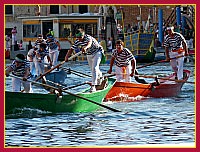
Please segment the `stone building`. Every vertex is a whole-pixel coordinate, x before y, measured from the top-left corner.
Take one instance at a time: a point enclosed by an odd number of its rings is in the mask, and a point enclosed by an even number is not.
[[[91,29],[91,32],[95,32],[93,31],[96,30],[97,38],[99,38],[99,34],[101,34],[100,30],[102,25],[106,27],[106,37],[112,36],[116,36],[116,27],[120,19],[123,27],[127,27],[129,25],[133,26],[139,23],[145,25],[148,19],[153,24],[158,23],[158,10],[161,9],[163,10],[163,17],[164,21],[167,20],[175,8],[175,5],[5,5],[5,34],[9,34],[14,26],[16,26],[18,31],[17,36],[17,41],[24,40],[25,30],[22,23],[22,19],[25,18],[38,17],[38,21],[40,21],[39,17],[45,17],[43,16],[54,18],[54,16],[60,17],[61,16],[75,15],[78,16],[85,14],[84,16],[88,16],[97,15],[101,16],[100,19],[95,27]],[[54,19],[52,24],[45,23],[39,30],[45,34],[45,30],[50,28],[54,29],[54,24],[60,20]],[[182,12],[186,14],[192,18],[195,16],[190,15],[188,11],[189,5],[184,5],[180,7]],[[116,15],[119,12],[123,12],[121,17]],[[30,27],[32,31],[35,30],[33,26]],[[57,35],[58,39],[60,37],[59,32]],[[28,43],[28,40],[23,42]],[[43,19],[46,20],[48,19]]]

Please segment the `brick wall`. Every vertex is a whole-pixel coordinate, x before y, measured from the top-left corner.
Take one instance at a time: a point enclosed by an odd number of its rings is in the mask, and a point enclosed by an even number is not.
[[[140,15],[140,7],[139,9],[138,5],[124,5],[123,8],[124,8],[123,10],[125,14],[124,25],[127,26],[128,24],[135,25],[137,23],[138,23],[137,17],[141,16]],[[170,6],[166,5],[160,6],[162,5],[157,5],[156,8],[156,21],[158,24],[158,9],[163,9],[163,19],[165,19],[166,20],[171,13],[173,8],[174,10],[175,6],[176,5],[172,5]],[[147,21],[149,13],[150,11],[152,15],[155,15],[155,12],[153,12],[153,6],[151,5],[141,5],[141,15],[142,21]],[[116,6],[117,9],[121,7],[120,6]]]

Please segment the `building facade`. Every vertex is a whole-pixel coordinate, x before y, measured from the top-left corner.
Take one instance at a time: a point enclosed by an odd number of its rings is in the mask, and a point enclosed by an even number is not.
[[[175,5],[5,5],[5,35],[11,34],[11,30],[15,25],[17,28],[17,41],[23,40],[24,44],[28,44],[31,39],[32,42],[36,39],[37,35],[42,33],[44,36],[48,33],[48,29],[52,29],[55,33],[55,37],[64,42],[73,36],[73,29],[81,26],[85,28],[90,34],[98,39],[102,32],[102,25],[106,31],[104,37],[105,38],[112,36],[116,39],[116,29],[118,24],[121,24],[122,28],[126,29],[130,26],[136,26],[146,25],[147,21],[152,24],[157,24],[159,19],[158,16],[158,10],[161,9],[163,10],[163,18],[164,22],[166,21],[176,7]],[[188,5],[183,5],[181,8],[183,13],[188,13]],[[69,46],[62,45],[68,50]],[[80,18],[85,18],[84,21]],[[71,31],[67,31],[68,28]],[[74,16],[74,21],[72,21]]]

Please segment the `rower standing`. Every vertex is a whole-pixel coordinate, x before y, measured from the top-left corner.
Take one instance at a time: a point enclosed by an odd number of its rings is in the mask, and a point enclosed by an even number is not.
[[[176,74],[176,79],[180,80],[183,79],[183,70],[184,56],[187,56],[188,54],[188,50],[186,41],[182,34],[178,33],[179,32],[174,32],[174,27],[172,26],[168,27],[167,26],[167,31],[168,35],[165,37],[164,46],[165,46],[166,60],[171,62],[170,63],[172,68]],[[174,58],[172,59],[170,61],[170,58]]]
[[[27,81],[28,77],[29,79],[31,75],[30,72],[30,65],[28,61],[26,60],[24,55],[22,54],[17,54],[14,61],[13,61],[11,65],[7,67],[5,72],[6,76],[10,76],[8,75],[12,72],[13,75],[19,77],[23,78],[21,79],[13,77],[12,80],[12,91],[15,92],[20,92],[21,90],[21,84],[24,88],[24,91],[28,93],[31,92],[32,92],[31,83]]]
[[[117,40],[116,43],[116,49],[114,49],[111,55],[112,56],[110,62],[110,68],[107,72],[110,74],[111,74],[113,65],[115,61],[116,66],[115,67],[117,81],[122,82],[131,82],[131,76],[132,78],[135,73],[136,69],[136,62],[135,58],[128,48],[123,48],[124,44],[121,40]]]
[[[78,29],[76,32],[76,39],[74,43],[71,47],[69,51],[67,53],[65,57],[65,61],[67,62],[70,55],[72,54],[73,50],[77,49],[78,47],[82,47],[81,51],[87,55],[87,60],[90,68],[92,72],[92,85],[90,91],[91,92],[95,92],[96,90],[96,86],[101,84],[102,73],[100,70],[99,66],[101,61],[102,55],[102,53],[104,53],[103,47],[99,44],[95,38],[87,34],[84,33],[86,32],[82,29]]]
[[[47,37],[47,41],[46,41],[49,53],[50,58],[52,62],[52,66],[56,66],[57,64],[57,63],[59,52],[61,49],[59,41],[53,37],[53,35],[48,34]]]

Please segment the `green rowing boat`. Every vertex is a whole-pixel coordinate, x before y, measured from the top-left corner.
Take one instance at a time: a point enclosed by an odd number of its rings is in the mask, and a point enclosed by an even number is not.
[[[11,114],[13,114],[20,109],[26,108],[37,109],[44,111],[53,113],[72,112],[91,112],[97,110],[101,104],[104,98],[108,92],[112,87],[116,80],[111,78],[108,78],[107,85],[104,89],[91,93],[89,92],[89,88],[83,91],[76,94],[66,93],[68,94],[64,93],[67,91],[63,91],[63,95],[59,96],[55,94],[47,94],[33,93],[29,93],[13,92],[5,91],[5,113],[6,115]]]

